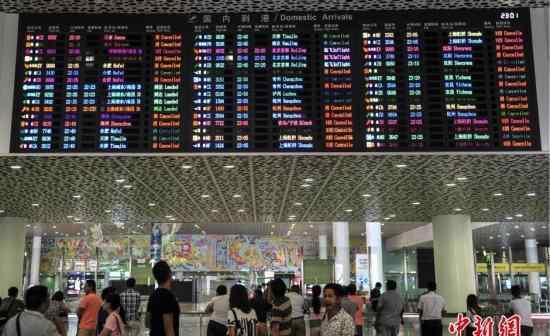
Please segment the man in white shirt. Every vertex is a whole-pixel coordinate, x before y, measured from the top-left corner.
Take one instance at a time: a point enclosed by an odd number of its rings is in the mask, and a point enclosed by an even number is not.
[[[25,294],[25,301],[26,309],[20,313],[11,318],[6,324],[2,334],[4,336],[57,336],[59,335],[54,324],[43,315],[47,311],[50,302],[49,298],[48,289],[44,286],[35,286],[28,289]]]
[[[227,333],[228,316],[228,312],[230,308],[229,301],[229,295],[227,295],[227,287],[224,285],[219,285],[216,291],[217,296],[214,297],[206,307],[206,312],[211,314],[209,323],[207,329],[207,336],[225,336]]]
[[[418,305],[418,310],[421,321],[421,330],[422,336],[441,336],[443,331],[442,324],[442,316],[445,312],[446,306],[445,299],[436,293],[436,283],[431,281],[428,285],[428,292],[420,297]]]
[[[533,332],[533,322],[531,316],[532,311],[531,308],[531,303],[527,300],[521,297],[521,290],[519,285],[515,285],[511,287],[511,291],[513,298],[510,304],[511,313],[519,315],[521,319],[521,336],[531,336]]]
[[[291,319],[291,336],[305,336],[305,324],[304,317],[305,305],[305,301],[303,297],[300,293],[300,287],[294,284],[287,295],[290,300],[292,308]]]

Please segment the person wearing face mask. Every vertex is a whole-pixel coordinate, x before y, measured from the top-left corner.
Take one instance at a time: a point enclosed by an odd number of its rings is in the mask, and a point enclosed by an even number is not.
[[[124,310],[121,305],[121,300],[119,294],[110,294],[106,299],[103,305],[103,309],[108,312],[108,316],[102,331],[99,336],[126,336],[127,334],[126,329],[127,323]]]
[[[35,286],[28,289],[25,294],[25,302],[26,308],[23,312],[19,313],[13,317],[7,322],[3,331],[2,336],[58,336],[57,328],[53,323],[44,316],[44,314],[48,309],[50,302],[48,290],[45,286]]]
[[[323,303],[326,308],[326,312],[321,324],[321,336],[355,336],[355,326],[353,318],[341,307],[341,302],[344,295],[344,291],[341,285],[332,283],[326,285],[323,291]]]

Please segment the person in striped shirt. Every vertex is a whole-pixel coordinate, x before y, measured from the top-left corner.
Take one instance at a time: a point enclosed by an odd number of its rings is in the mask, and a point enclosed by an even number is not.
[[[270,283],[270,287],[273,298],[272,299],[271,322],[271,336],[289,336],[291,333],[291,321],[292,307],[290,299],[285,296],[287,287],[282,279],[279,278],[274,280]]]

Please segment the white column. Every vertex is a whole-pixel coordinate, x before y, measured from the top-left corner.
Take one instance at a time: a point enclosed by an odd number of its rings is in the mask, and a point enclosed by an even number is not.
[[[366,242],[369,254],[370,274],[370,287],[373,288],[377,282],[384,283],[384,277],[383,266],[381,224],[382,223],[376,222],[366,222]]]
[[[526,255],[527,263],[533,263],[535,264],[539,262],[538,256],[538,252],[537,248],[536,239],[525,239],[525,243]],[[529,292],[531,294],[535,294],[540,297],[541,293],[540,288],[540,280],[538,272],[528,272]]]
[[[436,281],[439,294],[443,296],[447,304],[447,311],[450,313],[466,312],[466,299],[468,295],[476,293],[475,274],[475,264],[473,254],[473,246],[471,221],[469,215],[443,215],[432,218],[433,230],[433,237],[435,272]]]
[[[28,221],[23,218],[4,217],[0,219],[0,229],[2,234],[0,236],[0,265],[2,265],[2,270],[0,273],[0,291],[1,295],[6,295],[9,287],[15,286],[21,289],[23,284],[23,279],[25,243],[25,225]]]
[[[319,259],[322,260],[327,260],[328,258],[328,239],[327,234],[320,234],[319,237]]]
[[[39,232],[35,232],[32,242],[32,251],[31,262],[30,279],[29,286],[39,285],[40,283],[39,277],[40,273],[40,269],[41,247],[41,243],[42,237]]]
[[[349,227],[349,222],[333,222],[333,245],[335,248],[335,281],[340,284],[348,285],[350,282],[350,250]]]

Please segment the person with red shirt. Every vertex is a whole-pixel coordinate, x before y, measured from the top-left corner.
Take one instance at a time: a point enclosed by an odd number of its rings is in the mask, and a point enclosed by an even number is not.
[[[356,336],[363,336],[364,316],[364,311],[365,299],[357,294],[357,289],[355,284],[350,284],[348,287],[349,298],[352,302],[356,304],[357,308],[354,318],[356,327]]]

